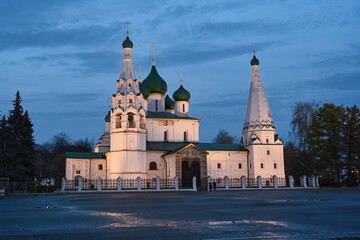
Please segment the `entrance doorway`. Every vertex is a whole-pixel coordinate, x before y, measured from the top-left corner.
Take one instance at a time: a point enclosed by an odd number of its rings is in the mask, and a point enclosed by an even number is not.
[[[195,160],[196,161],[182,161],[182,186],[185,187],[192,187],[192,178],[195,176],[197,179],[197,185],[200,181],[200,165],[199,161]]]

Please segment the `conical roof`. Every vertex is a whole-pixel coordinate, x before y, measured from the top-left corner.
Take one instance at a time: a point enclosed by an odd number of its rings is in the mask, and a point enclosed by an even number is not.
[[[158,73],[155,66],[153,65],[149,74],[142,83],[142,84],[148,89],[149,93],[158,93],[165,94],[167,91],[167,85],[166,83],[161,77]]]

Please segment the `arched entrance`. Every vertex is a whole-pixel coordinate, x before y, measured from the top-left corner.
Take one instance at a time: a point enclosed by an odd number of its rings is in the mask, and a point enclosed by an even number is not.
[[[200,162],[197,160],[189,161],[186,160],[182,161],[182,186],[185,187],[192,187],[192,178],[195,176],[197,178],[197,182],[199,182],[200,178]]]

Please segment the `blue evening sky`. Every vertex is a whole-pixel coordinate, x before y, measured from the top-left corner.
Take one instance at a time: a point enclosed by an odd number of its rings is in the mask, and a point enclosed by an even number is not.
[[[29,1],[5,0],[0,2],[0,114],[6,114],[12,107],[15,92],[19,90],[23,98],[23,107],[28,109],[34,124],[36,143],[43,143],[59,132],[64,131],[74,139],[89,137],[96,141],[105,129],[104,118],[108,108],[108,99],[115,91],[115,82],[120,73],[123,54],[121,44],[126,35],[125,21],[130,21],[130,37],[134,44],[133,53],[134,67],[143,66],[143,80],[151,68],[151,50],[149,46],[153,41],[158,46],[156,60],[157,68],[161,76],[169,82],[170,96],[180,83],[179,69],[184,69],[184,87],[191,92],[190,107],[191,116],[200,118],[200,141],[209,143],[221,128],[228,130],[231,134],[240,137],[245,116],[251,77],[252,42],[257,42],[257,56],[260,61],[259,71],[268,99],[271,112],[280,137],[289,139],[291,108],[295,102],[312,100],[348,105],[360,104],[360,0],[339,1],[335,0],[306,0],[192,1],[120,1],[116,0],[84,1],[65,0],[61,1]]]

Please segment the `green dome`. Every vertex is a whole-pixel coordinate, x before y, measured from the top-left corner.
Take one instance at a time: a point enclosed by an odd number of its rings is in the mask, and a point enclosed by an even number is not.
[[[149,92],[147,88],[140,82],[139,83],[139,88],[140,92],[143,96],[146,100],[147,99],[149,95]]]
[[[175,102],[168,96],[170,95],[166,95],[165,102],[165,109],[174,109],[175,107]]]
[[[161,78],[156,69],[153,65],[149,74],[142,83],[143,86],[148,89],[149,93],[158,93],[165,94],[167,91],[167,85],[165,81]]]
[[[105,117],[105,122],[110,122],[110,111],[108,111],[108,113]]]
[[[259,65],[259,61],[256,57],[255,55],[254,55],[250,63],[251,63],[252,67],[254,65]]]
[[[173,97],[175,101],[187,101],[189,100],[191,96],[189,92],[181,85],[178,89],[174,92]]]
[[[128,35],[125,40],[122,44],[123,48],[133,48],[133,42],[129,39]]]

